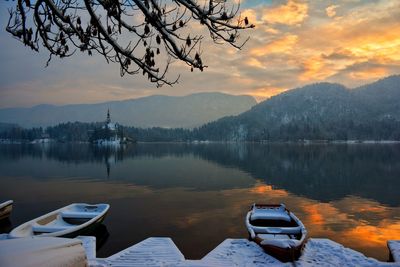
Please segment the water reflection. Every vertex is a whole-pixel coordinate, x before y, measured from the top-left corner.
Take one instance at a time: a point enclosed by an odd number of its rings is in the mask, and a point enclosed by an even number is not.
[[[100,224],[102,225],[97,226],[95,230],[92,234],[92,235],[96,237],[96,249],[99,250],[100,250],[107,241],[109,237],[109,233],[107,228],[104,224]]]
[[[6,219],[0,220],[0,234],[4,233],[8,233],[12,230],[12,226],[11,222],[8,218]]]
[[[0,146],[0,196],[16,200],[12,221],[15,225],[71,202],[109,202],[112,207],[105,223],[110,234],[103,246],[99,246],[99,255],[108,255],[151,236],[170,236],[188,258],[200,258],[227,237],[246,237],[246,230],[243,223],[244,216],[252,202],[284,202],[303,220],[312,237],[326,237],[383,260],[387,259],[386,240],[391,239],[400,239],[400,205],[397,190],[400,184],[400,151],[398,146],[372,145],[340,146],[315,146],[232,144],[189,145],[185,144],[141,144],[118,149],[83,145],[39,146]]]

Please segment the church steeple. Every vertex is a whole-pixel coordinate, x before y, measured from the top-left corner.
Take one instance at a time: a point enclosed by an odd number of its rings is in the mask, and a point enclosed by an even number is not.
[[[110,116],[110,112],[108,108],[107,115],[106,123],[109,124],[111,121]]]

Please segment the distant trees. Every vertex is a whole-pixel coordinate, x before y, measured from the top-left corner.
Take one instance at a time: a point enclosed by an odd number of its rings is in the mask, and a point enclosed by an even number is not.
[[[92,143],[96,141],[96,140],[103,139],[109,139],[111,137],[110,132],[108,128],[98,127],[96,127],[92,132],[88,140],[88,141]]]
[[[62,123],[55,126],[49,127],[46,130],[50,138],[63,142],[70,142],[85,141],[83,142],[89,141],[89,139],[95,129],[100,126],[101,123],[93,123],[71,122],[66,123]]]
[[[121,75],[141,73],[158,86],[175,83],[178,79],[170,81],[165,77],[172,58],[180,60],[187,64],[191,69],[198,69],[202,71],[206,66],[202,59],[201,41],[204,37],[199,33],[202,29],[207,31],[215,43],[228,43],[239,50],[247,40],[239,40],[239,31],[254,27],[247,18],[238,15],[239,7],[234,1],[218,0],[124,0],[17,0],[15,9],[10,10],[10,15],[6,30],[16,38],[36,52],[42,47],[50,52],[49,62],[52,56],[57,56],[61,58],[71,56],[77,49],[90,55],[97,53],[103,56],[107,63],[111,62],[119,64]],[[187,27],[191,21],[197,22],[201,27]]]
[[[17,140],[27,140],[32,141],[32,140],[41,138],[43,134],[43,130],[40,126],[39,128],[25,129],[18,126],[14,126],[14,127],[0,131],[0,139]]]
[[[193,139],[193,132],[190,130],[181,128],[169,129],[157,127],[142,129],[144,128],[129,127],[125,127],[125,131],[129,136],[134,138],[138,141],[149,142],[167,142],[176,141],[174,142],[183,141],[188,141]]]
[[[332,123],[328,123],[308,121],[293,121],[287,124],[267,127],[259,125],[254,122],[249,123],[239,122],[228,118],[224,118],[215,123],[210,123],[194,129],[187,129],[181,128],[169,129],[157,127],[149,128],[124,127],[119,126],[116,133],[104,127],[104,123],[83,123],[79,122],[69,123],[64,123],[44,129],[40,128],[25,129],[20,127],[13,127],[0,131],[0,139],[19,140],[31,141],[45,136],[60,142],[91,142],[101,139],[108,139],[116,135],[120,138],[126,137],[130,141],[153,142],[173,142],[202,141],[206,140],[213,141],[271,141],[269,142],[279,141],[322,140],[400,140],[400,122],[392,120],[371,121],[355,123],[351,120]]]

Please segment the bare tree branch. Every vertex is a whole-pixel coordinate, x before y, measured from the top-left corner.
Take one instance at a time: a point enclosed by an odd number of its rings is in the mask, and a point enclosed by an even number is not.
[[[240,41],[239,34],[241,30],[254,27],[247,18],[242,19],[239,13],[239,6],[226,0],[72,0],[18,0],[15,9],[9,10],[10,14],[6,29],[11,35],[33,50],[38,51],[42,46],[50,53],[47,65],[51,60],[53,55],[61,58],[73,55],[76,51],[87,52],[90,57],[95,52],[103,56],[107,63],[113,62],[119,64],[122,76],[126,74],[137,74],[141,72],[152,82],[160,86],[166,84],[171,85],[176,83],[178,79],[169,80],[166,76],[172,59],[177,59],[187,64],[192,69],[204,70],[205,66],[201,58],[201,41],[205,37],[192,31],[196,22],[200,24],[202,29],[207,29],[212,40],[217,43],[228,43],[239,50],[246,43],[247,39]]]

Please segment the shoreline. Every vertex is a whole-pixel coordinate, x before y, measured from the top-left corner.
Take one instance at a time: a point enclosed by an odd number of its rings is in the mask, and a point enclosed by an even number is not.
[[[278,141],[263,140],[257,141],[216,141],[206,140],[202,141],[198,140],[190,141],[138,141],[134,143],[108,144],[93,144],[87,141],[80,141],[62,142],[55,140],[48,140],[45,142],[24,140],[20,140],[0,139],[0,145],[39,145],[62,144],[81,144],[97,146],[101,147],[133,145],[138,144],[183,144],[196,145],[219,144],[284,144],[307,145],[317,145],[315,144],[324,145],[336,144],[343,145],[343,144],[348,145],[369,144],[367,145],[376,144],[386,144],[384,145],[400,144],[400,140],[357,140],[359,139],[351,140],[316,140]]]

